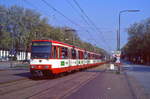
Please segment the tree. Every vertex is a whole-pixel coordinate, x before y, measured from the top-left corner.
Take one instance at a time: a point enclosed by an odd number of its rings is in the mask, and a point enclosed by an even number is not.
[[[0,6],[0,47],[3,48],[21,50],[28,51],[31,41],[37,39],[39,40],[44,39],[48,39],[60,41],[66,43],[83,48],[90,51],[96,51],[101,53],[103,52],[101,48],[96,47],[89,43],[82,41],[77,34],[77,30],[76,32],[73,28],[67,27],[57,27],[51,26],[48,22],[48,18],[42,17],[41,14],[35,11],[30,9],[26,9],[21,7],[16,6],[12,6],[8,8],[4,7],[5,6]]]
[[[148,62],[146,63],[150,62],[150,49],[149,51],[150,47],[149,45],[150,43],[150,18],[148,19],[147,19],[143,21],[139,22],[141,23],[136,23],[132,25],[128,28],[128,32],[129,36],[128,42],[124,47],[122,50],[123,50],[123,51],[126,55],[126,56],[130,57],[130,60],[133,60],[134,57],[138,62],[138,59],[144,60],[145,63]]]

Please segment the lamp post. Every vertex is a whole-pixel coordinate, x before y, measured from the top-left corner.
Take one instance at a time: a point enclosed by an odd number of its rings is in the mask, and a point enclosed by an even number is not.
[[[121,14],[125,12],[139,12],[141,10],[123,10],[119,12],[119,24],[117,34],[117,51],[120,51],[120,28],[121,18]]]
[[[120,48],[120,30],[121,18],[121,14],[125,12],[139,12],[141,10],[123,10],[119,12],[119,22],[117,34],[117,47],[116,58],[116,60],[117,58],[116,63],[118,67],[118,72],[119,74],[121,70],[120,63],[120,57],[121,53]]]

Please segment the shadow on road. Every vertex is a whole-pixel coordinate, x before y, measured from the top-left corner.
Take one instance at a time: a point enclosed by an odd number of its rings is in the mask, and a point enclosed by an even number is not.
[[[20,76],[26,78],[30,78],[31,76],[30,72],[25,72],[24,73],[20,73],[14,74],[16,76]]]

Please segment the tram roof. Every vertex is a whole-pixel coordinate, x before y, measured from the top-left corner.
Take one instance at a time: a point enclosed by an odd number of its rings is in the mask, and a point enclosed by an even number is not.
[[[33,43],[34,41],[37,42],[35,41],[39,42],[37,41],[44,42],[49,42],[63,45],[70,47],[72,47],[73,49],[73,47],[77,49],[82,51],[86,51],[88,53],[99,55],[101,55],[94,52],[88,51],[86,50],[73,45],[69,45],[69,44],[58,41],[52,40],[32,40]]]

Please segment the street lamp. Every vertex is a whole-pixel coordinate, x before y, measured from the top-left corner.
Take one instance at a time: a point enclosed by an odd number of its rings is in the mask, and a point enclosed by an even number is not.
[[[119,23],[117,35],[117,51],[120,51],[120,24],[121,14],[125,12],[139,12],[141,10],[123,10],[119,12]]]
[[[117,49],[116,58],[117,60],[116,61],[118,68],[118,72],[119,74],[121,69],[120,64],[120,57],[121,53],[120,48],[120,24],[121,14],[125,12],[139,12],[141,10],[123,10],[119,12],[119,24],[117,34]]]

